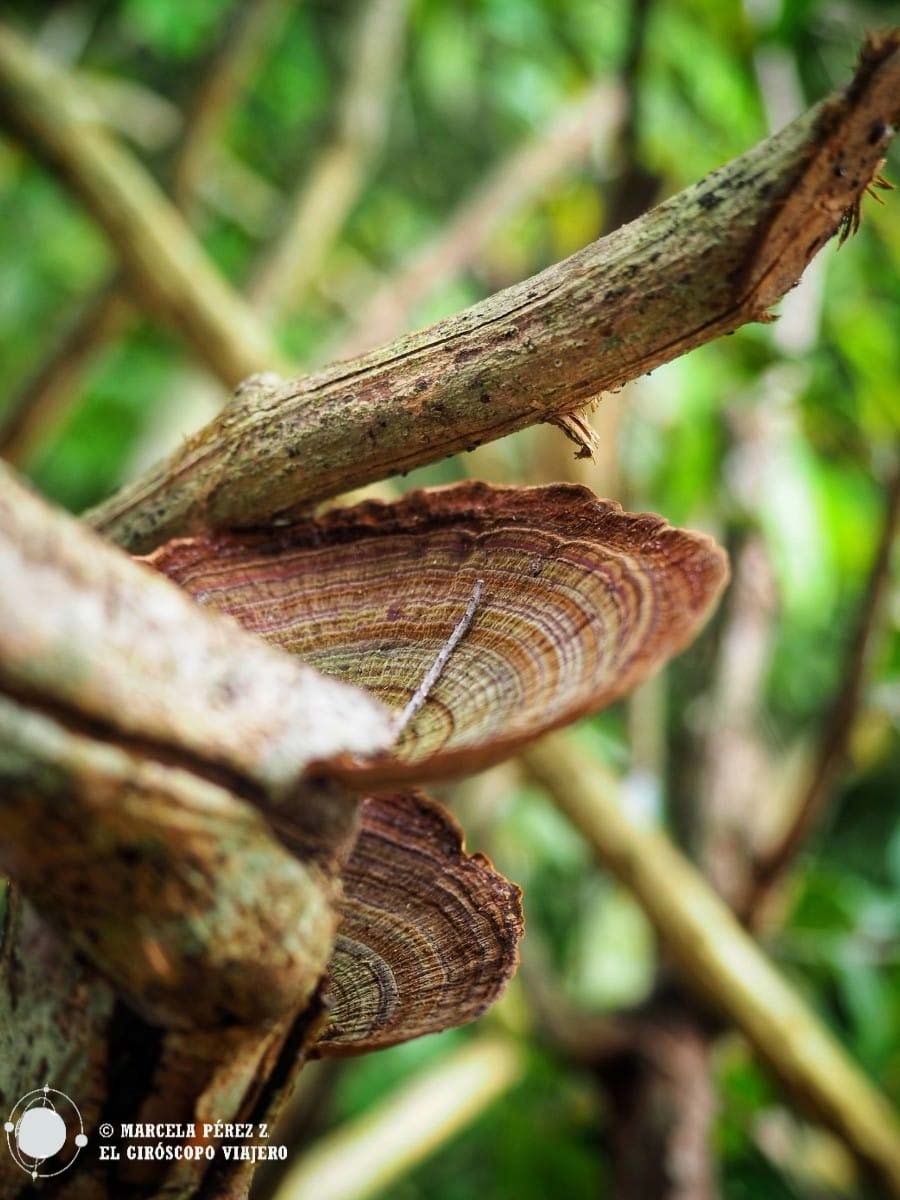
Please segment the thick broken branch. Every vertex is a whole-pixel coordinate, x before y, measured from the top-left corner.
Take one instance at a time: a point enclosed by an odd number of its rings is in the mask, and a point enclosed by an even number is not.
[[[268,1023],[308,1001],[327,967],[337,927],[336,886],[315,863],[303,863],[275,841],[260,814],[224,789],[189,773],[68,731],[55,720],[0,697],[0,809],[4,828],[0,867],[16,879],[39,909],[148,1020],[170,1028]]]
[[[76,85],[8,28],[0,28],[0,118],[37,154],[63,175],[106,232],[138,292],[178,331],[187,336],[210,369],[230,388],[259,370],[278,369],[282,357],[252,311],[220,275],[178,213],[144,169],[86,114]]]
[[[366,753],[393,745],[394,720],[373,697],[320,674],[284,652],[242,632],[232,621],[201,609],[177,587],[110,546],[74,518],[51,507],[0,469],[0,662],[0,691],[65,714],[68,723],[146,748],[184,765],[226,770],[276,801],[290,795],[310,764],[347,752]]]
[[[595,779],[592,762],[568,735],[555,733],[522,754],[527,767],[589,843],[601,863],[636,895],[642,907],[657,927],[684,985],[695,991],[741,1030],[792,1094],[819,1119],[836,1130],[859,1157],[880,1177],[892,1195],[900,1196],[900,1125],[886,1100],[860,1072],[806,1004],[777,971],[708,884],[662,833],[635,825]]]
[[[770,139],[649,213],[552,268],[439,324],[350,362],[233,403],[171,458],[92,514],[94,525],[131,549],[148,549],[173,535],[203,526],[251,526],[357,486],[430,462],[580,407],[592,398],[749,321],[767,318],[768,308],[796,282],[808,262],[856,208],[864,190],[877,171],[900,110],[900,33],[868,42],[854,81]]]

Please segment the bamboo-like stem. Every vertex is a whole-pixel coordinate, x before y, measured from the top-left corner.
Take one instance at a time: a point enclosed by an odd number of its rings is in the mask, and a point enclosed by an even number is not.
[[[659,932],[685,986],[696,992],[744,1033],[790,1093],[816,1117],[839,1133],[859,1158],[876,1173],[893,1196],[900,1196],[900,1125],[888,1102],[854,1065],[831,1034],[777,970],[706,881],[661,832],[634,824],[598,780],[590,756],[580,750],[570,734],[554,734],[527,750],[522,757],[528,769],[591,846],[601,864],[633,892]]]
[[[212,371],[230,388],[256,372],[278,368],[282,357],[253,312],[221,276],[180,215],[145,170],[109,134],[85,117],[77,86],[9,28],[0,28],[0,113],[4,121],[39,155],[66,178],[107,234],[136,291],[178,331],[185,335]]]
[[[210,166],[212,153],[227,121],[251,76],[264,56],[282,21],[293,6],[289,0],[239,0],[233,6],[219,44],[214,53],[203,82],[190,103],[184,133],[172,174],[174,200],[179,209],[191,216],[202,178]]]
[[[440,1147],[479,1116],[495,1100],[517,1082],[525,1066],[521,1055],[513,1041],[496,1036],[480,1038],[422,1071],[360,1117],[322,1137],[284,1177],[273,1200],[361,1200],[377,1194]]]
[[[283,230],[266,255],[249,289],[254,308],[269,320],[291,301],[300,297],[318,271],[364,185],[370,164],[383,144],[405,32],[410,0],[366,0],[348,59],[347,82],[339,107],[334,135],[317,158],[305,182],[292,199],[283,222]]]
[[[0,426],[0,455],[15,466],[27,462],[35,448],[61,421],[71,398],[103,347],[126,330],[132,315],[132,305],[119,276],[114,273],[87,301],[73,323],[52,347],[49,354],[12,400]]]
[[[892,552],[900,524],[900,466],[898,462],[887,485],[881,532],[858,615],[855,630],[848,646],[840,677],[840,686],[818,740],[818,746],[808,781],[787,828],[774,846],[758,857],[754,865],[752,886],[742,910],[750,924],[760,921],[767,900],[787,871],[818,820],[843,765],[852,728],[863,694],[866,668],[891,579],[890,569]]]
[[[338,357],[351,357],[402,334],[411,314],[435,286],[454,277],[476,260],[491,235],[511,214],[520,209],[575,163],[586,157],[594,142],[601,141],[604,145],[614,137],[624,109],[622,89],[604,81],[568,104],[548,125],[498,163],[433,238],[409,257],[373,294],[359,313],[354,314],[353,331],[342,341]]]
[[[900,37],[900,32],[867,42],[855,80],[779,133],[651,212],[561,263],[439,324],[365,356],[235,402],[170,458],[93,513],[90,519],[107,534],[132,549],[146,549],[195,527],[256,525],[329,497],[577,409],[592,398],[749,321],[768,319],[768,309],[799,277],[812,256],[847,220],[879,165],[900,109]]]
[[[112,272],[85,303],[76,321],[61,337],[12,402],[0,428],[0,454],[15,466],[25,463],[41,440],[59,423],[75,393],[104,348],[125,332],[134,314],[133,303],[120,272]],[[266,47],[273,26],[285,5],[285,0],[256,0],[236,6],[224,35],[194,99],[172,166],[177,205],[183,211],[195,192],[227,113]]]

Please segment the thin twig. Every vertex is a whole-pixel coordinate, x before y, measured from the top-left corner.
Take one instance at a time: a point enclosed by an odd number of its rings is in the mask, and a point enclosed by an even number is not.
[[[191,100],[180,149],[172,170],[173,194],[177,206],[190,216],[203,175],[208,171],[212,152],[221,135],[226,121],[241,98],[246,85],[265,55],[274,36],[291,7],[289,0],[240,0],[233,7],[218,45],[214,51],[203,81]]]
[[[610,232],[639,216],[654,202],[660,187],[660,177],[646,168],[641,160],[639,138],[641,93],[640,78],[645,56],[648,28],[651,22],[652,6],[651,0],[633,0],[626,50],[621,73],[623,89],[627,98],[627,105],[619,139],[620,169],[612,185],[604,223],[606,232]]]
[[[36,450],[63,422],[73,398],[104,347],[124,332],[133,315],[131,300],[120,272],[113,272],[88,299],[72,323],[52,345],[49,353],[26,379],[14,397],[8,402],[0,428],[0,455],[15,466],[27,464]]]
[[[441,649],[428,672],[403,711],[397,733],[398,739],[424,705],[432,689],[441,676],[452,653],[471,625],[483,590],[483,579],[477,579],[464,614]]]
[[[841,675],[841,684],[823,728],[809,781],[789,826],[777,844],[755,864],[753,885],[745,909],[746,917],[751,924],[758,921],[767,898],[786,872],[820,816],[843,764],[852,727],[863,696],[866,669],[890,578],[890,563],[893,544],[900,526],[900,462],[888,482],[885,509],[879,542],[869,575],[854,634],[848,647]]]

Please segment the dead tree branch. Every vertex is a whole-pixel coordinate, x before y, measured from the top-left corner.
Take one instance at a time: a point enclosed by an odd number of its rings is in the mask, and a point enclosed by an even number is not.
[[[149,549],[166,538],[200,526],[254,526],[351,488],[427,463],[578,408],[596,396],[751,320],[767,320],[769,307],[795,283],[811,258],[856,211],[862,194],[878,169],[900,108],[900,33],[867,42],[855,80],[782,131],[653,211],[552,268],[438,324],[380,350],[281,386],[239,398],[175,454],[91,515],[96,526],[130,549]]]

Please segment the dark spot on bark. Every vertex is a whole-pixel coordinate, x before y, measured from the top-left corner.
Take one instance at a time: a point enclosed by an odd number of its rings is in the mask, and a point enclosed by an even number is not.
[[[453,360],[458,363],[465,362],[477,357],[478,353],[477,349],[473,348],[464,348],[456,353]]]
[[[835,165],[833,168],[833,175],[838,178],[842,178],[846,176],[846,169],[841,165]]]
[[[416,392],[420,393],[427,389],[429,385],[429,380],[423,377],[417,380],[415,387]]]
[[[872,125],[869,133],[868,140],[868,145],[875,145],[883,139],[889,132],[889,125],[882,120],[878,119]]]
[[[482,404],[486,404],[491,403],[491,398],[488,392],[482,392],[479,398]]]
[[[709,192],[698,196],[698,203],[704,210],[710,210],[722,202],[722,197],[713,192]]]

